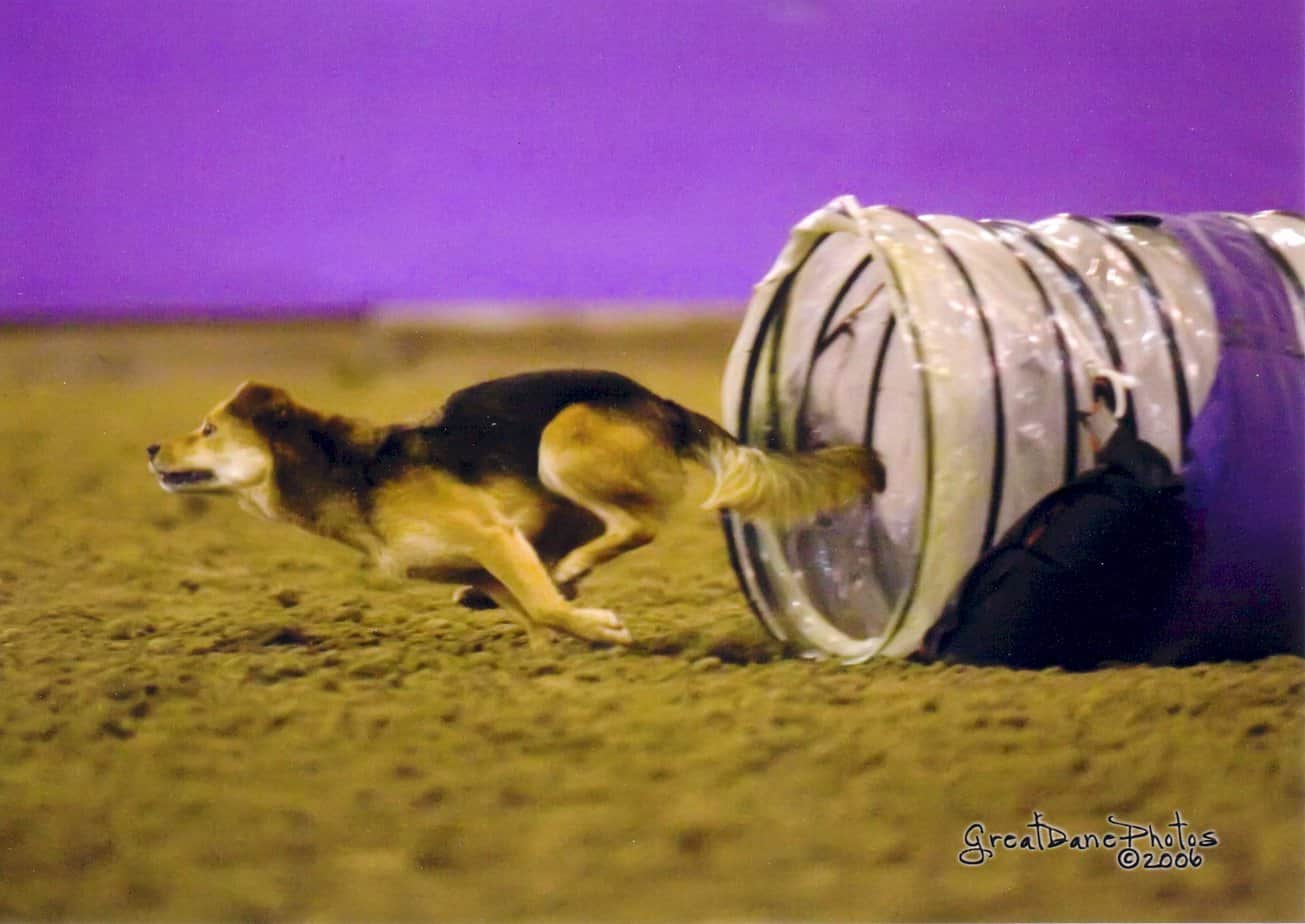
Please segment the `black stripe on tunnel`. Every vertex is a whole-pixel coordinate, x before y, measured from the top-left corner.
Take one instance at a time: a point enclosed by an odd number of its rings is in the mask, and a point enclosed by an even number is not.
[[[1277,247],[1262,233],[1241,215],[1225,214],[1224,216],[1252,236],[1288,282],[1298,302],[1305,307],[1305,287],[1292,265]],[[1296,333],[1293,356],[1305,356],[1305,343],[1301,342],[1302,333],[1298,326]],[[1284,215],[1305,221],[1305,217],[1297,216],[1293,213],[1276,211],[1270,214]]]
[[[733,514],[722,512],[729,557],[737,579],[754,614],[771,635],[782,642],[788,640],[773,622],[771,614],[778,607],[777,597],[762,561],[759,539],[755,526],[745,521],[742,525],[742,554],[736,545]],[[737,439],[746,445],[751,435],[753,390],[763,347],[778,319],[787,313],[788,301],[795,278],[816,251],[829,238],[827,234],[818,238],[799,263],[781,282],[766,309],[750,347],[742,385]],[[755,579],[756,593],[743,568],[742,555],[746,557]],[[776,334],[772,350],[779,348]]]
[[[863,440],[867,446],[873,446],[874,429],[882,378],[882,374],[891,340],[896,329],[896,314],[889,316],[884,328],[872,373]]]
[[[892,641],[914,603],[919,587],[926,547],[925,540],[931,521],[934,506],[935,440],[932,396],[929,377],[926,373],[927,363],[919,332],[904,301],[904,288],[898,268],[889,256],[883,261],[892,285],[893,296],[905,319],[902,335],[913,354],[913,363],[919,378],[923,417],[924,459],[923,498],[918,516],[919,534],[917,545],[913,550],[914,560],[910,582],[904,597],[896,606],[893,620],[886,629],[880,647]],[[873,421],[882,369],[892,335],[896,332],[897,313],[895,311],[886,327],[876,360],[876,370],[872,378],[872,392],[867,412],[867,428],[864,440],[868,447],[873,439]]]
[[[899,210],[892,210],[909,218],[935,240],[963,280],[979,319],[992,379],[994,444],[988,508],[980,548],[983,552],[992,546],[1003,495],[1005,472],[1006,423],[1001,375],[995,351],[994,338],[987,310],[981,299],[968,269],[936,229],[916,216]]]
[[[1067,344],[1062,329],[1055,322],[1055,308],[1044,285],[1024,255],[994,226],[1009,233],[1011,229],[994,222],[977,222],[977,226],[991,238],[999,242],[1017,261],[1038,294],[1054,338],[1061,365],[1062,395],[1065,411],[1065,440],[1062,481],[1066,484],[1076,476],[1079,448],[1079,425],[1077,399],[1074,383],[1074,377]]]
[[[1147,294],[1148,301],[1166,339],[1166,346],[1174,381],[1181,451],[1184,463],[1189,461],[1191,456],[1186,441],[1192,425],[1192,408],[1183,359],[1172,320],[1164,306],[1164,299],[1148,269],[1140,258],[1110,226],[1090,218],[1070,216],[1069,220],[1088,228],[1105,238],[1116,249],[1122,253]]]
[[[1005,221],[993,221],[993,225],[1010,229],[1056,266],[1058,270],[1087,307],[1105,343],[1109,360],[1116,371],[1127,374],[1117,340],[1109,321],[1095,295],[1080,274],[1060,257],[1034,230],[1025,226]],[[1127,405],[1122,419],[1137,433],[1137,424],[1134,406],[1131,396],[1126,396]]]
[[[852,288],[873,261],[873,255],[867,255],[856,266],[843,283],[823,316],[817,332],[813,349],[807,368],[796,414],[797,444],[795,448],[802,450],[809,448],[805,423],[811,384],[814,374],[816,363],[830,344],[846,331],[851,337],[851,329],[840,326],[833,336],[828,335],[829,327],[841,308],[844,301]],[[877,290],[867,298],[867,303],[875,297]]]

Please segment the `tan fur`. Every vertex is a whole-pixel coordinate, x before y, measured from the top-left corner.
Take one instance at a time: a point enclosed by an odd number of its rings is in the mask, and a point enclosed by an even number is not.
[[[181,468],[198,468],[218,470],[223,482],[233,488],[247,488],[265,481],[270,475],[270,460],[259,436],[245,424],[226,413],[226,401],[211,411],[194,431],[182,437],[163,444],[160,451],[152,461],[156,469]],[[203,436],[202,429],[211,424],[217,428],[211,435]]]
[[[599,565],[623,553],[651,542],[670,507],[683,495],[685,478],[679,458],[643,421],[614,411],[575,405],[560,413],[543,432],[540,450],[540,477],[545,487],[595,514],[605,526],[603,534],[569,553],[556,567],[552,575],[560,585],[575,581]]]
[[[769,453],[757,448],[719,442],[713,445],[711,465],[716,474],[715,490],[702,505],[703,509],[729,509],[745,518],[762,518],[779,526],[790,526],[826,511],[850,504],[874,490],[882,490],[882,468],[864,448],[857,446],[831,447],[800,455]]]
[[[284,521],[355,547],[386,572],[400,577],[466,583],[457,598],[471,606],[473,597],[496,603],[525,626],[534,645],[548,628],[607,643],[628,644],[632,638],[621,620],[610,611],[574,606],[563,593],[597,566],[653,540],[666,516],[685,491],[684,456],[709,465],[716,473],[716,486],[704,506],[790,524],[882,488],[883,473],[874,455],[856,446],[798,455],[771,453],[739,445],[713,422],[666,402],[615,407],[573,402],[547,421],[538,440],[538,479],[507,475],[465,480],[437,465],[403,465],[378,482],[346,489],[316,468],[321,484],[287,482],[277,460],[312,452],[334,439],[336,455],[371,459],[389,429],[316,413],[296,405],[282,390],[248,384],[207,416],[196,431],[151,449],[151,467],[169,492],[208,491],[234,495],[243,507],[270,519]],[[279,420],[315,422],[321,430],[309,441],[291,445],[248,422],[251,406],[264,415],[264,429],[275,435]],[[673,441],[676,414],[688,430],[679,449]]]
[[[485,486],[469,486],[442,472],[419,472],[379,492],[373,522],[378,544],[375,556],[379,567],[399,576],[448,581],[464,579],[491,597],[525,625],[535,642],[535,627],[553,627],[592,640],[629,643],[629,633],[615,615],[605,610],[574,607],[560,592],[530,541],[544,527],[550,502],[512,479],[499,479]]]

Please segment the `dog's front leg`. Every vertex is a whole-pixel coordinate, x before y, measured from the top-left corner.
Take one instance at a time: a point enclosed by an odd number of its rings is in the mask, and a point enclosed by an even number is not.
[[[559,629],[585,639],[623,645],[633,642],[629,631],[615,614],[607,610],[575,607],[568,602],[554,583],[532,545],[518,529],[505,525],[496,525],[477,532],[471,552],[480,563],[504,588],[518,608],[534,623]],[[487,586],[486,591],[493,595],[493,590]]]

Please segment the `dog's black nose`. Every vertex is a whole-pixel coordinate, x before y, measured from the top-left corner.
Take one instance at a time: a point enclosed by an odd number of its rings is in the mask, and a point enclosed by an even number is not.
[[[152,460],[156,456],[160,449],[160,444],[155,443],[148,446],[147,451],[148,457]]]

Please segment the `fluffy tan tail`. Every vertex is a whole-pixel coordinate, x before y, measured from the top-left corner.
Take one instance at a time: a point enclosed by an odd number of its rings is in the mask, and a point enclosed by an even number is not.
[[[840,446],[799,453],[779,452],[741,445],[726,431],[706,417],[676,406],[684,416],[682,454],[709,467],[716,474],[713,492],[701,506],[705,509],[728,509],[746,518],[764,520],[779,526],[792,525],[884,490],[886,480],[884,468],[876,452],[861,446]]]

